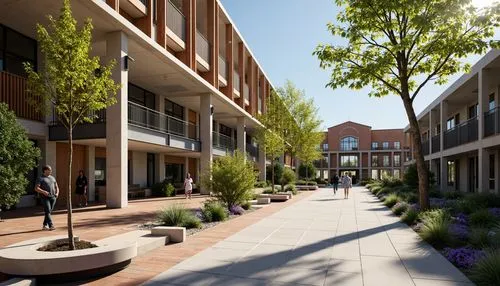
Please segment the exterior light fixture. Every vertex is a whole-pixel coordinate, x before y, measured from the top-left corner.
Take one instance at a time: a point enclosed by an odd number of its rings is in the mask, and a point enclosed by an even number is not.
[[[214,113],[214,108],[212,105],[210,108],[210,114],[213,115]]]
[[[127,71],[129,70],[129,61],[134,62],[135,62],[135,59],[129,56],[130,55],[125,55],[127,56],[124,56],[124,70]]]

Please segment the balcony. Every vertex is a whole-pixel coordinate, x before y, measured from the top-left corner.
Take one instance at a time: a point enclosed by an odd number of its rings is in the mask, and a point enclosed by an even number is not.
[[[196,54],[197,52],[196,58],[199,64],[198,67],[201,71],[205,72],[209,70],[210,68],[210,45],[208,41],[201,32],[197,30],[196,37]]]
[[[220,133],[214,132],[213,133],[213,144],[212,144],[214,148],[224,151],[226,154],[234,152],[235,148],[235,144],[234,139],[229,136]]]
[[[149,0],[120,0],[119,6],[121,11],[122,10],[130,16],[134,18],[141,18],[147,16],[148,11],[147,10]]]
[[[258,161],[259,159],[259,151],[258,146],[252,145],[254,144],[246,144],[246,150],[248,154],[254,161]]]
[[[245,105],[250,105],[249,88],[249,87],[245,82],[244,87],[244,97]]]
[[[35,106],[41,104],[41,99],[37,97],[33,97],[34,103],[30,103],[30,94],[26,91],[27,85],[27,79],[21,76],[2,71],[0,74],[0,102],[6,103],[12,111],[14,111],[17,117],[25,119],[43,122],[44,118],[41,112],[39,112]]]
[[[476,116],[460,124],[449,130],[445,131],[444,136],[444,149],[448,149],[454,147],[471,142],[478,140],[478,121]]]
[[[170,1],[168,1],[167,16],[167,34],[170,40],[166,42],[172,49],[178,52],[185,50],[186,32],[186,19],[181,10],[177,7]]]
[[[422,152],[424,156],[428,155],[430,154],[429,145],[429,141],[427,140],[423,141],[422,142]]]
[[[222,56],[219,56],[219,72],[218,70],[219,78],[219,82],[223,83],[220,85],[224,86],[227,86],[228,72],[228,66],[225,60]]]
[[[240,97],[240,77],[237,71],[235,70],[233,74],[233,88],[235,92],[235,96],[238,97]]]
[[[492,136],[492,135],[500,133],[500,121],[499,110],[500,106],[495,108],[485,113],[484,114],[484,137]]]
[[[434,153],[439,152],[440,150],[440,134],[436,135],[431,138],[431,152]]]

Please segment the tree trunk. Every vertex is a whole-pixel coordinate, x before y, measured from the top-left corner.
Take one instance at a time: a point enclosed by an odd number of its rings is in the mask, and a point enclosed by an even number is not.
[[[275,163],[273,158],[271,161],[272,175],[272,181],[271,179],[272,184],[271,189],[272,187],[271,191],[272,189],[272,193],[274,193],[274,182],[275,184],[274,177],[275,177],[274,173],[275,173],[274,167]]]
[[[410,133],[413,141],[415,153],[414,155],[416,160],[418,179],[419,197],[420,209],[425,210],[429,208],[429,196],[428,198],[429,183],[428,170],[425,164],[424,156],[422,150],[422,146],[420,130],[418,121],[414,111],[412,103],[410,99],[408,91],[406,90],[401,97],[403,101],[404,105],[410,125]]]
[[[68,171],[67,206],[67,215],[68,235],[69,247],[70,251],[75,249],[75,245],[73,233],[72,214],[72,199],[71,195],[72,185],[72,154],[73,150],[72,141],[72,130],[71,126],[68,130],[69,151],[68,158],[69,158],[68,163]]]

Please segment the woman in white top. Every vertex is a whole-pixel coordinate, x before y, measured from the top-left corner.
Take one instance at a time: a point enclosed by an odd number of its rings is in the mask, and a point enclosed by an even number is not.
[[[187,198],[191,199],[191,197],[193,186],[193,180],[190,175],[188,172],[186,178],[184,182],[185,196],[187,200]]]
[[[352,186],[352,180],[348,175],[348,173],[345,173],[345,175],[342,179],[342,184],[344,189],[344,193],[345,199],[348,199],[349,192],[349,188],[353,187]]]

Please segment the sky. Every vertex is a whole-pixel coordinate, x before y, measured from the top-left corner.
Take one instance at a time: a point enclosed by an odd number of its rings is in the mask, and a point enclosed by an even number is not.
[[[333,0],[221,0],[222,4],[233,21],[265,73],[275,87],[283,86],[286,80],[290,80],[300,89],[304,90],[307,96],[313,98],[318,109],[319,116],[323,121],[322,130],[349,120],[370,126],[375,129],[403,128],[409,123],[401,99],[393,94],[382,98],[370,98],[368,95],[370,88],[355,91],[346,88],[333,90],[325,87],[330,77],[330,71],[321,69],[319,65],[319,60],[311,54],[319,43],[336,44],[326,28],[327,22],[334,22],[339,11]],[[417,115],[461,75],[451,76],[447,84],[441,85],[428,84],[419,94],[414,102],[414,108]],[[494,0],[472,0],[478,6],[482,6]],[[476,62],[481,56],[471,56],[465,60],[470,63]]]

